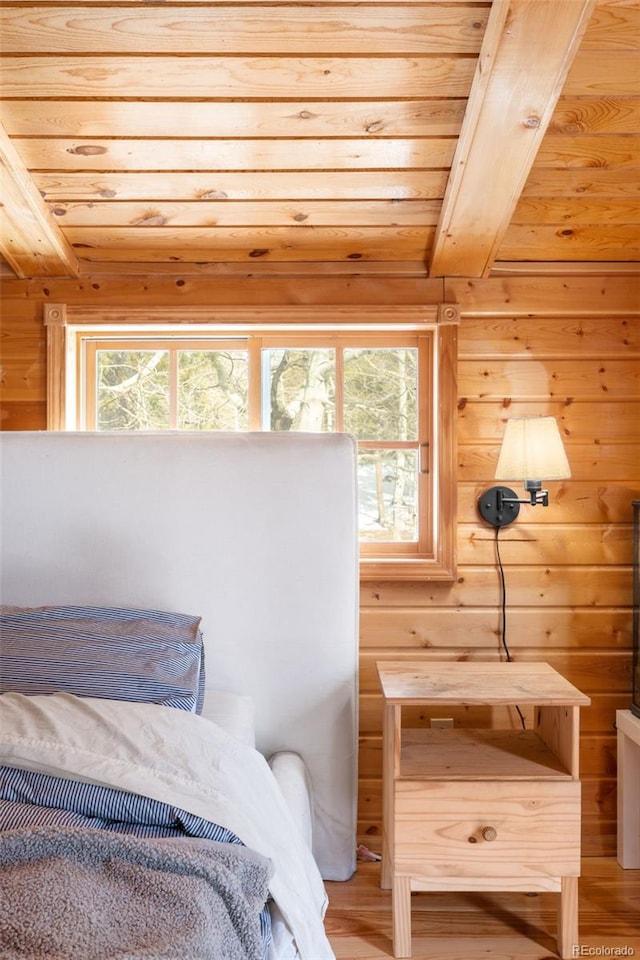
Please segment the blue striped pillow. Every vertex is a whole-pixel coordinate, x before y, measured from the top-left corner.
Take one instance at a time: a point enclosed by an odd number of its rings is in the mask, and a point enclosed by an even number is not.
[[[0,610],[0,693],[12,691],[29,695],[65,692],[81,696],[157,703],[200,714],[204,701],[204,653],[199,617],[155,610],[84,606],[50,606],[31,608],[2,606]]]

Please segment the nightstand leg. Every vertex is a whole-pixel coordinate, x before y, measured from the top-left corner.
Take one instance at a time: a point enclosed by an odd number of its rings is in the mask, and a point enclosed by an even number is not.
[[[388,890],[392,888],[392,858],[389,844],[386,838],[386,830],[383,842],[383,846],[381,870],[381,889]]]
[[[411,957],[411,890],[409,877],[393,877],[392,890],[393,947],[393,953],[396,958],[406,958]]]
[[[399,772],[400,726],[400,708],[392,704],[385,704],[383,720],[383,842],[381,880],[381,889],[391,889],[394,851],[393,846],[394,814],[394,801],[395,779]]]
[[[558,935],[557,939],[558,951],[563,960],[569,960],[575,956],[575,948],[578,944],[578,877],[562,877],[561,882],[560,905],[558,920]]]

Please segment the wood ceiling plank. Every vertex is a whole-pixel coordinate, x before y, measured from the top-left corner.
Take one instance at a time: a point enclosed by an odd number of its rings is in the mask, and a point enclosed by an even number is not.
[[[450,166],[455,144],[454,139],[438,138],[419,140],[382,138],[366,140],[337,139],[208,141],[204,140],[73,140],[61,139],[19,139],[15,142],[30,170],[122,170],[190,170],[308,170],[329,169],[445,168]]]
[[[614,169],[596,168],[560,169],[554,168],[543,169],[534,165],[522,193],[521,197],[585,197],[592,196],[624,198],[633,196],[640,202],[640,180],[636,169],[622,167]]]
[[[37,275],[54,276],[77,276],[77,259],[59,227],[52,218],[29,173],[4,129],[0,124],[0,175],[2,200],[0,223],[0,253],[19,277]]]
[[[194,200],[189,202],[164,202],[154,205],[147,203],[115,201],[91,201],[87,203],[53,203],[50,208],[53,215],[64,229],[73,226],[97,227],[110,226],[226,227],[243,226],[295,226],[302,224],[309,226],[436,226],[441,203],[435,200],[337,201],[307,201],[296,203],[281,201],[239,201],[222,200],[212,201]]]
[[[218,261],[183,263],[178,267],[171,261],[148,263],[142,267],[137,263],[81,261],[79,277],[91,280],[92,296],[99,297],[101,304],[121,307],[129,298],[140,297],[141,301],[150,300],[148,278],[154,277],[153,292],[165,302],[179,304],[188,291],[190,305],[211,306],[212,298],[218,303],[235,304],[247,302],[247,282],[252,285],[251,302],[255,304],[280,305],[310,302],[340,305],[351,304],[437,304],[443,302],[443,281],[427,279],[423,261],[290,261],[284,266],[276,262],[252,260],[251,263]],[[44,283],[52,303],[55,289],[62,289],[64,281],[44,280],[17,281],[11,292],[17,297],[41,296]],[[188,278],[188,285],[179,281]]]
[[[213,54],[231,51],[235,54],[281,54],[285,51],[301,54],[477,54],[489,12],[470,3],[453,7],[432,5],[426,17],[424,7],[383,5],[344,7],[271,7],[266,18],[264,11],[257,7],[220,4],[185,8],[181,11],[165,6],[138,5],[128,8],[113,6],[83,9],[76,6],[55,6],[3,7],[0,11],[0,29],[3,53],[138,53],[143,49],[150,53]]]
[[[552,167],[564,169],[580,167],[613,169],[623,167],[640,168],[640,135],[599,136],[587,134],[575,136],[556,135],[545,137],[536,156],[534,166],[539,169]]]
[[[169,89],[173,98],[196,99],[260,98],[289,100],[294,89],[303,100],[307,97],[383,98],[435,97],[466,97],[473,78],[475,57],[438,57],[384,58],[385,70],[373,68],[371,57],[225,57],[63,56],[27,56],[5,57],[0,78],[0,95],[4,98],[116,97],[133,98],[166,98]]]
[[[507,231],[496,260],[514,260],[603,261],[634,261],[640,259],[640,232],[637,225],[600,224],[596,226],[550,225],[526,225],[512,224]]]
[[[608,198],[573,199],[569,200],[552,198],[525,198],[521,197],[513,214],[512,224],[550,224],[570,226],[577,224],[583,225],[604,224],[640,224],[640,205],[637,200],[619,200]]]
[[[312,178],[307,173],[270,171],[264,172],[182,173],[178,172],[156,173],[33,173],[34,182],[48,201],[117,199],[155,202],[161,200],[311,200],[364,200],[441,199],[444,195],[448,171],[317,171]]]
[[[303,137],[458,136],[466,104],[465,98],[450,99],[360,102],[351,100],[322,102],[293,100],[275,102],[228,102],[132,101],[6,100],[2,106],[4,126],[11,136],[154,137],[172,137],[178,129],[181,136],[215,138],[256,136],[265,137]]]
[[[376,260],[383,261],[423,259],[432,241],[435,228],[319,228],[299,226],[293,230],[273,228],[202,229],[176,228],[168,230],[161,228],[69,228],[67,234],[81,260],[92,261],[152,262],[170,259],[175,262],[242,261],[249,263],[261,260],[286,261],[345,261]]]
[[[430,275],[481,277],[489,271],[550,120],[596,0],[562,0],[542,4],[534,0],[494,0],[465,119],[459,140],[430,262]]]
[[[562,134],[566,135],[587,134],[619,134],[640,133],[640,97],[610,97],[590,98],[561,96],[549,126],[547,135]]]
[[[582,51],[588,52],[594,50],[608,50],[613,51],[632,48],[640,50],[640,8],[637,3],[626,5],[610,5],[605,3],[598,4],[587,26],[581,47]]]
[[[640,75],[637,52],[633,51],[617,51],[615,55],[608,52],[580,53],[571,68],[563,91],[566,96],[619,96],[623,95],[638,96],[640,92]]]
[[[596,261],[592,262],[586,261],[569,262],[561,261],[495,261],[490,277],[571,277],[592,275],[601,278],[605,277],[610,278],[624,276],[630,278],[640,277],[640,262],[636,261],[622,262],[609,260],[605,263]],[[635,278],[633,283],[637,285]]]

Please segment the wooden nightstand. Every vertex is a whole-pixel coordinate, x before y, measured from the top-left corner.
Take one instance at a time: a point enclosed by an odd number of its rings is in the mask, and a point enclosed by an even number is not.
[[[577,879],[580,872],[581,803],[579,778],[579,708],[591,701],[545,662],[377,662],[377,668],[384,698],[382,888],[392,888],[393,944],[395,957],[411,957],[411,891],[559,891],[558,949],[563,958],[573,957],[573,945],[578,943]],[[410,729],[402,727],[402,706],[493,705],[534,705],[534,729]]]

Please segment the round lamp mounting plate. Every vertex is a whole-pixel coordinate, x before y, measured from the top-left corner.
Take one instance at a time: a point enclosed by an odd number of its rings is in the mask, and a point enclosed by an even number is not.
[[[520,511],[520,506],[516,493],[509,488],[501,486],[495,486],[484,492],[479,499],[478,504],[479,511],[484,520],[495,527],[501,527],[509,524],[516,519]]]

